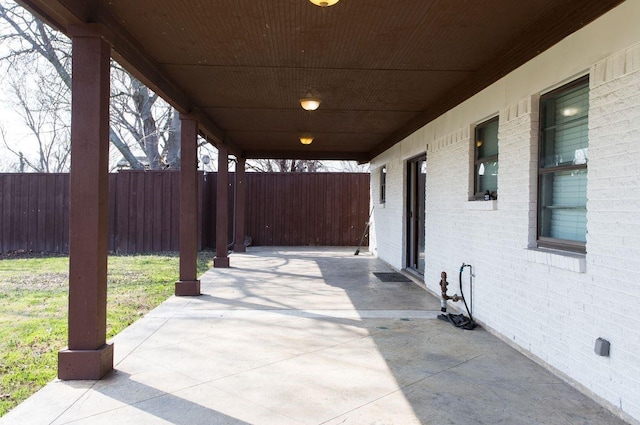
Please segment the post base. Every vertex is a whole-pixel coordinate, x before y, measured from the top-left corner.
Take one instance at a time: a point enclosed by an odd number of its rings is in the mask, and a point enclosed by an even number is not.
[[[233,251],[237,253],[242,252],[246,252],[246,246],[243,244],[234,244],[233,249]]]
[[[113,361],[114,347],[112,343],[108,343],[95,350],[71,350],[67,349],[58,352],[58,378],[62,380],[98,380],[113,370]]]
[[[201,295],[201,289],[200,280],[195,280],[193,281],[177,281],[175,284],[175,296],[197,296]]]
[[[229,261],[229,257],[215,257],[213,261],[213,267],[216,268],[229,268],[230,265]]]

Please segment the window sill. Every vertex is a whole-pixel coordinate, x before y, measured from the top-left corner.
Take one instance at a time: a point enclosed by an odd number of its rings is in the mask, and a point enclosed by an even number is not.
[[[529,248],[527,251],[527,260],[535,263],[547,265],[553,267],[578,273],[586,273],[586,258],[585,254],[574,253],[557,250],[538,248]]]
[[[497,210],[497,200],[483,201],[485,200],[472,200],[465,203],[465,210],[471,210],[488,211]]]

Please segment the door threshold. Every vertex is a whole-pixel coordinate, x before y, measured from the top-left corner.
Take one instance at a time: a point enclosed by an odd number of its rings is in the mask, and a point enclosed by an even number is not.
[[[420,284],[421,286],[425,286],[424,279],[424,274],[420,273],[418,270],[410,268],[405,268],[399,271],[401,272],[401,273],[411,279],[416,283]]]

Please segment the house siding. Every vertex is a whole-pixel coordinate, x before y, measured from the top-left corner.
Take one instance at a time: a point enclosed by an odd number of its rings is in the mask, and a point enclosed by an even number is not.
[[[421,129],[372,161],[372,202],[377,203],[378,167],[387,164],[387,202],[374,212],[370,250],[399,270],[405,267],[404,226],[406,160],[420,153],[427,153],[425,286],[434,293],[439,292],[438,284],[441,270],[450,274],[449,281],[457,286],[457,273],[462,263],[473,264],[474,279],[473,298],[474,316],[495,333],[631,422],[640,423],[640,31],[640,0],[626,2]],[[587,199],[587,255],[536,249],[538,116],[540,96],[584,75],[590,75],[589,148]],[[499,118],[498,201],[469,201],[472,189],[473,127],[496,114]],[[594,343],[599,336],[611,342],[610,357],[599,357],[594,352]],[[468,285],[468,270],[463,281]]]

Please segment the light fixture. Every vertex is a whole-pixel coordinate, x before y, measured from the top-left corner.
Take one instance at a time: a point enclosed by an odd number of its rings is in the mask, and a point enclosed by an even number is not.
[[[308,145],[312,143],[313,141],[313,137],[307,136],[301,136],[300,138],[300,142],[305,145]]]
[[[310,0],[311,2],[312,3],[318,6],[323,7],[331,6],[337,3],[338,3],[339,0]]]
[[[565,108],[561,111],[562,115],[566,117],[570,117],[574,116],[578,114],[579,110],[577,107],[569,107]]]
[[[300,99],[300,104],[302,108],[308,111],[312,111],[318,109],[319,105],[320,107],[321,100],[317,98],[307,97]]]
[[[480,176],[484,176],[485,172],[485,168],[484,163],[481,163],[479,168],[478,171],[478,175]]]

